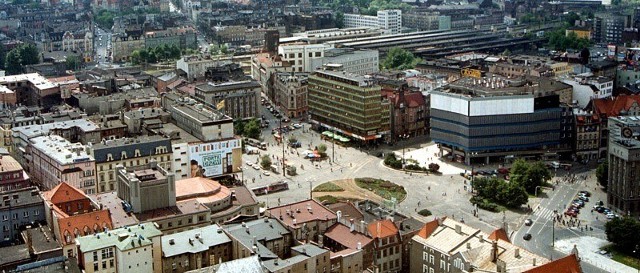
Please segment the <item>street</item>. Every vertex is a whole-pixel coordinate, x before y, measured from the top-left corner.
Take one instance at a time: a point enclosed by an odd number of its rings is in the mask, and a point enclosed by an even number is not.
[[[110,53],[111,49],[111,33],[100,28],[96,26],[95,30],[95,34],[96,34],[94,42],[95,54],[94,59],[96,63],[101,64],[109,64],[111,61],[111,57]]]

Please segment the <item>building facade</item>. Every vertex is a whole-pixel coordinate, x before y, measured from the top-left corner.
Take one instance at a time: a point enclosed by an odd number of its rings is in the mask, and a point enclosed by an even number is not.
[[[397,34],[401,33],[402,25],[402,10],[381,10],[377,12],[377,16],[366,15],[345,13],[344,16],[344,26],[348,28],[357,27],[367,27],[378,28],[382,30],[386,34]]]
[[[110,230],[93,235],[79,237],[75,239],[78,249],[78,262],[83,272],[92,273],[104,272],[109,273],[113,272],[117,273],[132,272],[149,272],[158,273],[163,272],[161,258],[162,252],[160,240],[162,233],[153,223],[145,223],[137,225]]]
[[[46,220],[43,200],[39,193],[38,189],[34,187],[29,187],[4,191],[0,193],[2,197],[2,203],[0,203],[0,214],[2,230],[2,242],[0,245],[15,243],[19,239],[21,231],[28,225],[33,225],[37,223],[44,223]]]
[[[382,134],[387,134],[389,129],[389,108],[388,103],[383,102],[381,98],[381,87],[375,83],[372,78],[335,71],[324,70],[313,73],[309,78],[308,93],[310,118],[315,125],[332,129],[353,138],[366,141],[382,138]]]
[[[27,162],[30,172],[35,183],[41,186],[45,189],[52,189],[60,183],[64,181],[88,194],[96,193],[95,159],[87,153],[86,146],[79,143],[72,143],[60,136],[56,135],[38,137],[31,139],[31,144],[28,150],[29,158]]]
[[[232,81],[217,83],[211,82],[203,84],[197,85],[195,89],[195,98],[208,106],[217,108],[226,115],[234,119],[248,119],[260,116],[258,104],[260,97],[261,87],[259,83],[253,80],[244,80],[242,81]]]
[[[309,73],[292,73],[282,72],[275,74],[275,78],[273,86],[275,97],[274,103],[284,112],[286,116],[293,118],[303,117],[307,113],[308,107],[307,98],[308,94],[307,90],[308,78]]]
[[[162,272],[167,273],[181,273],[214,265],[229,261],[231,256],[231,239],[225,234],[220,226],[216,225],[211,225],[206,227],[198,228],[169,235],[163,236],[161,240],[162,250]]]
[[[635,135],[640,131],[640,119],[636,116],[608,117],[609,138],[608,153],[608,175],[607,200],[609,205],[622,215],[640,215],[640,181],[636,178],[640,176],[639,170],[636,166],[640,160],[640,142]]]
[[[314,70],[312,66],[311,60],[314,58],[322,59],[325,55],[325,50],[332,48],[332,46],[328,44],[287,44],[278,46],[278,52],[277,52],[283,62],[284,61],[289,62],[291,66],[289,71],[300,72],[311,72]]]
[[[154,160],[147,164],[135,166],[124,167],[120,165],[116,167],[116,173],[118,186],[118,197],[129,204],[131,207],[131,212],[137,213],[162,208],[171,207],[176,205],[176,191],[174,174],[162,168]]]
[[[494,161],[499,161],[508,156],[543,156],[550,151],[556,151],[561,143],[562,137],[562,125],[563,111],[559,104],[558,96],[534,98],[533,90],[529,90],[527,86],[518,87],[506,82],[492,83],[479,83],[474,79],[464,78],[449,85],[449,89],[445,91],[432,91],[431,96],[431,123],[431,136],[441,149],[441,154],[444,150],[449,153],[450,159],[469,164],[476,161],[487,163]]]
[[[96,144],[88,145],[89,154],[96,160],[97,193],[115,191],[117,186],[116,171],[118,165],[126,166],[130,167],[135,166],[140,166],[155,161],[159,166],[168,171],[172,171],[172,157],[173,153],[170,139],[156,135],[133,138],[124,138],[109,140],[105,140]]]
[[[339,65],[341,71],[361,75],[371,74],[379,72],[379,52],[376,50],[357,50],[350,48],[332,48],[324,50],[324,57],[314,57],[309,60],[311,64],[311,69],[307,72],[312,72],[326,65]]]
[[[18,161],[17,161],[12,157],[8,155],[0,155],[0,166],[3,166],[0,170],[0,192],[8,191],[25,188],[31,186],[31,182],[28,174],[24,170]]]

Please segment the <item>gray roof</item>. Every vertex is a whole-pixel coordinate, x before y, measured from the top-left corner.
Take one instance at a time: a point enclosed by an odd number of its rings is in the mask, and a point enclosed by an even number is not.
[[[211,225],[205,227],[181,232],[169,235],[163,236],[161,240],[163,257],[170,257],[186,253],[191,253],[193,254],[207,251],[212,247],[231,242],[231,240],[222,230],[220,226],[216,225]]]
[[[46,253],[59,250],[62,251],[60,245],[54,238],[54,236],[51,230],[48,226],[42,226],[40,227],[36,227],[24,230],[22,233],[23,238],[30,238],[31,242],[31,246],[33,249],[34,254],[39,255],[37,254]]]
[[[9,207],[31,206],[40,205],[44,207],[43,200],[38,191],[34,186],[29,188],[25,188],[16,190],[1,192],[0,197],[8,196],[8,199],[11,201],[9,205],[7,205],[3,202],[0,203],[0,210]]]
[[[79,247],[81,252],[95,251],[96,250],[108,247],[116,247],[121,250],[127,250],[132,248],[136,248],[153,244],[151,240],[154,237],[162,235],[162,232],[156,228],[154,223],[144,223],[128,227],[97,233],[96,234],[79,237],[75,239],[76,243]]]
[[[48,135],[50,130],[55,129],[67,129],[75,127],[79,128],[85,132],[96,131],[100,128],[94,123],[86,119],[74,119],[76,120],[62,121],[56,122],[38,125],[31,125],[12,128],[12,132],[18,132],[22,133],[29,139],[39,136]]]
[[[111,153],[114,161],[118,161],[121,160],[122,152],[126,152],[127,158],[135,158],[135,151],[139,149],[140,157],[152,156],[156,154],[156,147],[163,146],[167,147],[167,153],[172,153],[171,144],[171,139],[157,135],[152,136],[148,136],[133,138],[124,138],[112,140],[107,140],[100,143],[94,144],[91,146],[95,160],[99,163],[107,161],[107,155]]]
[[[246,273],[262,273],[267,271],[263,269],[259,260],[258,256],[250,256],[250,257],[228,261],[218,265],[207,267],[200,269],[189,271],[186,273],[239,273],[237,272]]]
[[[313,257],[324,254],[325,253],[329,251],[312,244],[304,244],[302,245],[297,246],[290,248],[294,251],[298,252],[298,254],[304,255],[309,257]]]
[[[279,257],[261,243],[275,240],[283,238],[283,235],[291,233],[275,219],[266,218],[255,220],[241,224],[232,225],[225,228],[229,235],[237,240],[242,244],[249,249],[252,249],[254,236],[257,240],[256,251],[259,256],[264,259]]]
[[[248,80],[246,81],[232,81],[220,83],[213,83],[211,82],[203,84],[197,85],[195,89],[205,92],[218,92],[232,90],[240,89],[255,88],[260,88],[261,86],[257,81],[253,80]]]
[[[30,256],[28,246],[24,244],[20,244],[22,245],[11,246],[0,248],[0,252],[2,252],[2,255],[0,255],[0,267],[9,264],[19,262],[23,262],[29,260]]]
[[[270,272],[275,272],[291,266],[291,265],[300,263],[307,259],[308,259],[308,257],[301,255],[297,255],[299,256],[294,256],[288,259],[284,260],[278,258],[270,260],[265,261],[263,262],[263,266]]]

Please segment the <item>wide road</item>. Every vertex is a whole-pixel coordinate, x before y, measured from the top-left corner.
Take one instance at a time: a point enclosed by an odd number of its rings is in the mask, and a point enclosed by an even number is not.
[[[513,243],[519,246],[523,247],[536,254],[551,259],[555,259],[566,256],[567,254],[557,251],[552,245],[553,236],[555,236],[555,241],[580,236],[595,236],[598,231],[602,237],[602,231],[599,226],[595,232],[583,232],[574,226],[570,228],[553,220],[555,215],[554,209],[561,214],[563,213],[579,191],[584,189],[583,185],[578,183],[573,184],[561,184],[553,191],[547,191],[549,197],[542,200],[539,205],[529,217],[534,223],[530,226],[522,225],[512,238]],[[584,272],[607,272],[585,262],[581,262]],[[595,202],[591,199],[581,211],[581,214],[590,214],[590,208]],[[533,237],[528,241],[523,239],[523,236],[528,233]],[[570,218],[566,216],[562,218],[566,221]],[[579,218],[585,218],[580,215]]]

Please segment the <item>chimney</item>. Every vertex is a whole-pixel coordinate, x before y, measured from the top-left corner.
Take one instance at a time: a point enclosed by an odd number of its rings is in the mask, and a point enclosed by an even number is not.
[[[532,261],[532,265],[535,266],[536,266],[536,258],[533,258]]]
[[[479,240],[482,244],[484,241],[483,235],[479,235]]]
[[[293,219],[292,224],[294,226],[296,226],[297,222],[296,219]]]
[[[377,225],[377,227],[376,232],[377,230],[377,236],[380,236],[381,230],[381,224],[378,220]]]
[[[455,230],[457,234],[462,234],[461,230],[461,226],[459,225],[455,225]]]
[[[498,252],[497,241],[492,241],[491,258],[491,259],[494,264],[497,260]]]
[[[467,247],[467,249],[471,249],[471,245],[468,241],[466,245]]]
[[[253,246],[257,245],[257,237],[255,236],[253,236],[252,243],[252,245],[255,245]]]
[[[357,249],[360,250],[362,249],[362,243],[361,242],[357,242]]]
[[[246,228],[245,226],[246,233],[249,234],[250,232],[250,230],[248,226]]]
[[[337,221],[339,224],[342,216],[342,212],[338,210],[336,213],[337,215]]]
[[[514,255],[515,258],[520,258],[520,250],[519,248],[515,248]]]
[[[324,245],[323,240],[324,239],[323,235],[318,235],[318,243],[320,248],[323,248]]]
[[[443,219],[441,218],[437,218],[438,224],[440,226],[444,225],[443,224]]]
[[[362,220],[360,222],[360,232],[365,233],[365,222],[366,221]]]

